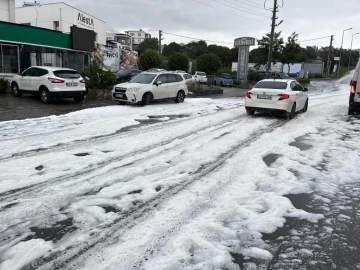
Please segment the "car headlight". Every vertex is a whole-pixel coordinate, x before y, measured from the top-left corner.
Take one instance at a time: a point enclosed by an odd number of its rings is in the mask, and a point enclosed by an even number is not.
[[[130,88],[125,91],[127,92],[137,92],[140,88],[141,87],[136,87],[134,88]]]

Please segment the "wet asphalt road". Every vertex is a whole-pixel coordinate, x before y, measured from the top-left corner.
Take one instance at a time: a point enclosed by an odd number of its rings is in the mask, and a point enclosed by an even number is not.
[[[51,104],[43,104],[39,98],[31,95],[24,95],[20,98],[13,97],[11,93],[0,95],[0,121],[23,120],[23,119],[43,117],[54,115],[66,114],[71,112],[90,108],[107,106],[118,105],[118,103],[112,100],[104,101],[86,99],[81,103],[75,103],[73,99],[58,99]],[[224,94],[222,95],[205,96],[200,98],[230,98],[243,97],[247,91],[243,89],[233,88],[224,88]],[[161,101],[164,102],[174,102],[172,101]]]

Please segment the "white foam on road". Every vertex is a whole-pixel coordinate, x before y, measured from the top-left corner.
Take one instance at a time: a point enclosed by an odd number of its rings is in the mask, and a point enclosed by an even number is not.
[[[342,136],[347,132],[350,124],[342,120],[347,112],[347,88],[338,86],[338,91],[310,98],[309,111],[280,127],[268,128],[280,121],[276,117],[246,117],[242,99],[215,100],[205,99],[192,99],[183,104],[166,104],[143,107],[110,107],[86,110],[63,116],[1,123],[0,132],[10,147],[0,154],[5,157],[27,150],[50,147],[59,143],[71,144],[57,151],[9,159],[0,163],[0,193],[10,197],[1,202],[0,230],[3,237],[0,242],[7,252],[0,259],[1,267],[20,268],[38,258],[59,250],[68,250],[57,257],[61,263],[88,245],[94,245],[70,262],[71,266],[80,269],[238,269],[229,253],[235,253],[264,260],[272,257],[261,238],[263,233],[271,233],[283,226],[287,216],[316,222],[324,216],[296,209],[284,195],[317,191],[325,199],[334,194],[341,183],[356,181],[358,157],[350,142],[338,143]],[[88,144],[73,145],[78,138],[92,138],[113,133],[120,127],[125,127],[155,115],[163,122],[155,128],[148,128]],[[65,235],[58,241],[35,239],[23,241],[25,237],[35,235],[31,229],[51,226],[70,218],[77,229]],[[127,220],[124,214],[159,197],[165,198],[146,212]],[[281,155],[269,168],[263,161],[263,157],[270,153]],[[303,135],[308,135],[300,141],[311,146],[304,151],[290,144]],[[24,188],[24,194],[14,199],[5,192]],[[169,115],[184,115],[188,115],[187,121],[171,120]],[[31,144],[22,143],[23,131],[31,137]],[[52,264],[43,264],[39,269],[52,269]],[[327,163],[327,170],[322,170],[324,157]],[[127,226],[117,226],[120,218]],[[183,187],[176,192],[171,192],[176,186]],[[13,138],[9,140],[5,134],[12,134]],[[32,129],[36,120],[39,128]],[[29,247],[39,246],[36,252]],[[34,169],[40,165],[45,166],[39,170]],[[350,157],[354,162],[346,162]],[[206,173],[206,168],[214,168]],[[82,153],[89,155],[75,156]],[[259,133],[264,128],[264,134]]]

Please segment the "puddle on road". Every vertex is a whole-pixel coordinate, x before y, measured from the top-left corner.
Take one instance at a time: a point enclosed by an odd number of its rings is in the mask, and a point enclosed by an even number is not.
[[[305,136],[301,136],[297,138],[294,139],[296,140],[288,145],[296,147],[298,148],[302,151],[305,151],[311,149],[312,147],[311,145],[306,143],[306,141],[307,135],[303,135]]]
[[[128,193],[128,195],[135,194],[139,194],[143,191],[140,189],[139,190],[135,190]]]
[[[107,213],[111,212],[116,213],[120,212],[120,210],[112,206],[101,206],[105,211],[105,213]]]
[[[45,166],[42,165],[35,167],[35,170],[41,171],[44,167]]]
[[[46,241],[52,241],[55,243],[60,240],[62,239],[65,234],[70,233],[76,230],[77,229],[73,224],[73,218],[68,218],[68,219],[56,222],[56,223],[51,225],[48,227],[44,228],[34,227],[30,227],[30,229],[34,234],[35,235],[29,237],[31,238],[26,240],[29,240],[33,238],[38,239],[38,238],[42,239]]]
[[[79,153],[77,154],[73,154],[76,156],[81,157],[88,156],[91,154],[87,153]]]
[[[269,154],[263,157],[263,160],[268,167],[269,167],[274,163],[275,163],[277,159],[281,157],[283,155],[272,153]]]

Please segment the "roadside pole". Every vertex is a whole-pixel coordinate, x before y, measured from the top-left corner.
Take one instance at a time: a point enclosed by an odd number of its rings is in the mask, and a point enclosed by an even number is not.
[[[158,45],[159,43],[158,47],[159,45],[158,52],[160,56],[161,54],[161,46],[162,34],[162,30],[159,30],[159,40]]]
[[[331,62],[332,45],[334,38],[333,40],[334,35],[331,35],[331,39],[329,49],[328,59],[327,68],[327,74],[329,77],[330,73],[331,66],[330,62],[331,64],[330,60]]]
[[[267,74],[269,72],[271,68],[272,58],[273,43],[275,28],[276,17],[277,7],[277,0],[274,0],[274,4],[273,11],[272,20],[271,31],[269,47],[268,61],[266,70]]]

